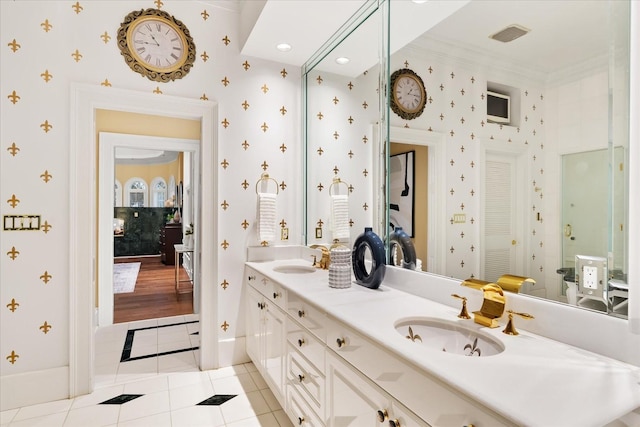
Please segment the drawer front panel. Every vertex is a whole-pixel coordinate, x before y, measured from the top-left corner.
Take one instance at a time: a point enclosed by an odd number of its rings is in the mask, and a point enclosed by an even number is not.
[[[287,371],[287,383],[292,387],[298,391],[300,395],[305,396],[305,400],[318,416],[323,419],[323,408],[325,384],[325,377],[298,353],[291,345],[289,348],[289,357]]]
[[[313,364],[315,368],[321,371],[324,370],[325,351],[325,345],[317,337],[298,325],[297,323],[289,319],[287,329],[288,327],[287,339],[291,346],[301,353]]]
[[[326,317],[324,313],[313,306],[303,301],[298,295],[291,293],[287,294],[287,311],[290,317],[294,319],[298,322],[305,328],[318,337],[321,341],[325,341],[326,334],[325,327]]]
[[[290,407],[288,411],[293,424],[297,426],[308,427],[324,427],[324,424],[318,416],[309,407],[304,400],[292,386],[288,386]]]

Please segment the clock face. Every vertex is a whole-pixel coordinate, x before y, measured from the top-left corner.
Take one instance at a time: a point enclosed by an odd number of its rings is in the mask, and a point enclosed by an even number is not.
[[[426,93],[423,81],[416,73],[409,69],[402,69],[394,72],[391,76],[391,109],[402,118],[408,120],[414,119],[423,113],[426,103]]]
[[[138,20],[130,29],[130,34],[128,38],[128,42],[131,53],[142,63],[146,64],[148,68],[158,71],[162,71],[173,70],[180,67],[186,58],[186,45],[184,36],[172,25],[165,20],[154,18],[147,18]]]
[[[188,29],[183,23],[163,10],[150,8],[131,12],[124,19],[118,31],[118,46],[126,64],[135,72],[151,80],[161,82],[167,82],[182,78],[187,75],[194,64],[196,56],[196,48]]]

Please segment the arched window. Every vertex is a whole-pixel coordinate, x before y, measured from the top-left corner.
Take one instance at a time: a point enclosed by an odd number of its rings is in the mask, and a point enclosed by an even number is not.
[[[148,206],[148,197],[147,184],[143,179],[135,177],[128,180],[125,187],[125,205],[128,207],[143,207]]]
[[[121,207],[123,206],[122,193],[122,186],[119,180],[115,180],[114,191],[114,207]]]
[[[167,199],[167,186],[165,180],[161,177],[157,177],[152,180],[151,186],[151,196],[152,202],[151,207],[164,207],[165,203]]]

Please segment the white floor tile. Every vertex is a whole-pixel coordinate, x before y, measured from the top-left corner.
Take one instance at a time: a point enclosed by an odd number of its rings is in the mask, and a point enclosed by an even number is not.
[[[171,412],[165,412],[159,414],[143,417],[127,421],[122,421],[118,423],[118,427],[172,427]],[[174,426],[180,426],[175,424],[174,424]]]
[[[181,388],[172,389],[169,391],[171,410],[181,409],[187,407],[194,406],[215,394],[213,387],[210,382],[201,382],[188,385]]]
[[[211,384],[210,378],[207,372],[197,371],[199,372],[191,372],[177,373],[169,374],[167,378],[169,387],[170,390],[183,387],[187,385],[194,384],[202,382],[207,382]]]
[[[13,419],[14,422],[53,414],[62,413],[66,413],[72,405],[72,400],[67,399],[65,400],[61,400],[44,403],[22,408],[15,415]]]
[[[259,391],[239,395],[220,406],[225,420],[227,424],[237,421],[252,417],[255,417],[270,412],[269,408]]]
[[[256,385],[260,390],[269,388],[266,382],[262,376],[258,371],[251,371],[249,373],[251,377],[256,384]]]
[[[178,426],[203,427],[224,427],[225,425],[220,407],[216,406],[194,406],[176,410],[171,412],[172,426]]]
[[[160,391],[168,390],[168,381],[166,375],[160,375],[155,377],[154,377],[124,384],[124,393],[129,394],[149,394],[154,393]]]
[[[275,396],[271,391],[269,388],[260,390],[260,392],[267,403],[271,411],[275,411],[283,409],[282,408]]]
[[[94,405],[80,408],[69,411],[66,419],[64,423],[64,427],[78,427],[101,426],[106,426],[117,422],[120,411],[120,405]]]
[[[293,427],[293,424],[287,415],[283,410],[279,410],[273,412],[274,417],[276,418],[280,426],[281,427]]]
[[[5,425],[9,423],[14,417],[17,413],[19,409],[10,409],[12,410],[7,410],[0,412],[0,425],[4,426]]]
[[[187,320],[185,320],[185,316],[181,315],[177,316],[161,318],[157,319],[157,322],[158,326],[175,324],[178,323],[183,323]]]
[[[74,399],[70,409],[73,410],[89,406],[97,405],[100,403],[120,395],[124,393],[124,385],[117,385],[115,386],[106,387],[94,390],[95,391],[90,394],[77,397]]]
[[[127,421],[146,417],[170,411],[170,402],[168,389],[167,390],[149,394],[147,394],[122,405],[121,406],[119,422]]]
[[[11,422],[10,427],[62,427],[64,423],[67,414],[66,412],[62,412],[56,414],[48,415]]]
[[[196,362],[192,351],[188,351],[184,352],[176,353],[157,357],[159,372],[169,372],[195,370],[196,368]]]
[[[253,417],[238,421],[225,424],[228,427],[280,427],[278,422],[275,417],[271,413],[267,413],[256,417]]]
[[[257,386],[248,373],[244,373],[233,376],[222,378],[212,379],[213,389],[220,394],[246,394],[258,390]]]
[[[242,365],[247,371],[248,372],[257,372],[257,369],[253,362],[247,362],[249,363],[245,363]]]
[[[247,372],[245,365],[236,365],[234,366],[230,366],[208,371],[209,375],[213,381],[213,379],[221,378],[243,374]]]

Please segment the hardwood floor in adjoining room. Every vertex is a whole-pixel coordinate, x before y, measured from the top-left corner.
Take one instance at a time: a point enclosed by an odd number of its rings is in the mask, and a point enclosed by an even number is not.
[[[115,258],[113,263],[120,263],[141,262],[140,270],[138,275],[134,292],[128,293],[114,294],[114,323],[121,323],[140,320],[191,314],[193,313],[193,293],[182,294],[178,299],[175,290],[175,266],[162,264],[159,256],[151,257],[129,257]],[[189,279],[186,271],[180,266],[180,278],[184,280]]]

